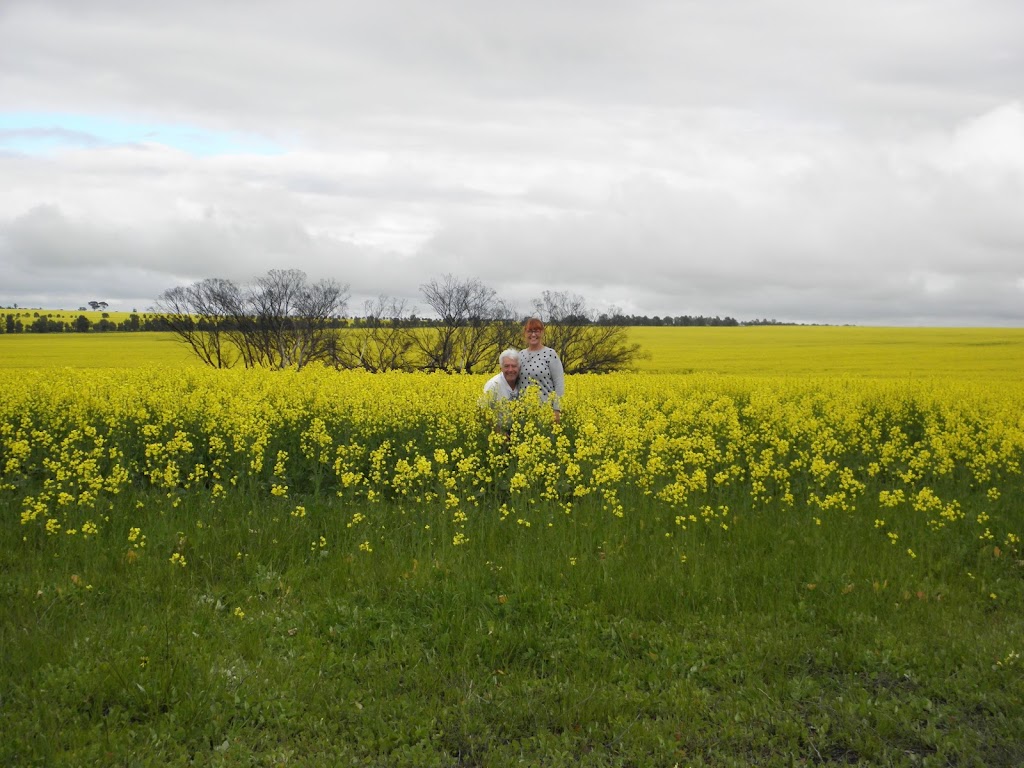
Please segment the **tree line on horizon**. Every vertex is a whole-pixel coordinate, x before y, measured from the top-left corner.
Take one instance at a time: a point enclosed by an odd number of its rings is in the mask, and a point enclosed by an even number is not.
[[[421,296],[434,318],[418,318],[404,300],[383,295],[365,302],[357,318],[348,317],[349,287],[332,280],[308,281],[303,271],[274,269],[244,285],[216,277],[163,291],[156,303],[156,314],[203,363],[216,368],[244,367],[299,368],[316,361],[340,369],[361,369],[373,372],[414,370],[471,373],[494,370],[501,349],[522,347],[523,314],[477,278],[463,278],[448,274],[420,285]],[[545,343],[558,352],[567,373],[607,372],[624,368],[643,355],[639,345],[628,342],[626,325],[599,321],[582,296],[562,291],[545,291],[533,301],[531,314],[542,318],[548,326]]]
[[[83,314],[70,321],[54,318],[54,313],[41,309],[28,309],[15,306],[0,308],[7,310],[4,323],[0,325],[0,334],[31,333],[147,332],[168,332],[172,329],[161,314],[132,311],[126,319],[119,321],[112,320],[107,312],[96,322]],[[667,316],[612,313],[600,313],[596,319],[587,322],[600,325],[623,325],[633,327],[729,327],[752,326],[795,326],[806,324],[767,318],[741,321],[731,317],[692,315]],[[332,319],[331,327],[338,329],[362,327],[377,321],[376,317],[356,315]],[[421,317],[411,312],[407,317],[393,318],[394,322],[414,327],[426,328],[436,326],[438,318]]]
[[[436,317],[418,317],[403,300],[383,295],[364,303],[362,314],[348,314],[349,287],[332,280],[309,281],[302,270],[272,270],[244,285],[217,277],[163,291],[150,313],[133,312],[121,322],[112,321],[106,312],[95,322],[83,314],[70,322],[34,311],[27,325],[15,312],[5,314],[4,333],[128,332],[153,331],[173,333],[204,363],[215,368],[246,367],[301,368],[315,360],[339,369],[440,371],[470,373],[492,370],[501,349],[522,346],[521,327],[525,316],[477,278],[461,278],[448,274],[419,286],[423,300]],[[591,310],[582,296],[565,291],[545,291],[532,302],[531,314],[547,322],[546,344],[557,351],[567,373],[607,372],[626,368],[646,354],[626,337],[629,326],[739,326],[734,318],[691,316],[668,317],[625,315],[615,309],[602,314]],[[106,301],[89,301],[94,310],[107,308]],[[783,324],[764,320],[745,324]]]
[[[5,314],[4,322],[0,327],[0,333],[12,334],[25,333],[73,333],[167,331],[168,329],[160,317],[131,312],[127,318],[119,322],[110,319],[109,313],[104,312],[100,320],[94,321],[84,315],[80,315],[72,321],[57,319],[50,313],[24,310],[17,314],[10,312]]]

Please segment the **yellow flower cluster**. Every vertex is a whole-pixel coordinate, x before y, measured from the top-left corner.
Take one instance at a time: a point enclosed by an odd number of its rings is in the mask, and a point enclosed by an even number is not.
[[[668,374],[621,374],[571,377],[561,424],[554,424],[549,410],[528,398],[511,408],[509,432],[495,428],[493,413],[477,404],[483,376],[345,372],[313,367],[301,371],[166,369],[25,371],[0,390],[0,498],[15,499],[22,524],[52,535],[62,530],[101,536],[112,499],[132,485],[152,488],[176,502],[196,494],[214,506],[235,495],[302,500],[323,495],[357,507],[349,527],[360,524],[378,502],[434,506],[450,521],[454,546],[472,546],[465,525],[474,514],[490,514],[528,526],[576,514],[580,503],[617,519],[661,509],[666,536],[699,524],[726,534],[736,523],[730,509],[758,513],[782,509],[805,511],[808,519],[827,526],[830,516],[864,514],[866,530],[900,512],[919,515],[932,530],[972,526],[971,535],[1018,552],[1021,534],[1003,512],[1020,487],[1024,451],[1024,384],[1004,382],[997,388],[970,381],[752,377]],[[963,501],[968,494],[986,513],[965,515]],[[130,545],[141,549],[146,538],[132,527]],[[304,519],[307,507],[292,502],[291,517]],[[896,544],[900,531],[887,529],[879,534]],[[318,538],[310,548],[323,550],[327,541]]]

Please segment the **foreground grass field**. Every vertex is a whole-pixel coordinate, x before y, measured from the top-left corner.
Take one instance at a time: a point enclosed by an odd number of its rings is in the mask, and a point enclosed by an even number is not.
[[[527,401],[513,414],[515,429],[503,440],[476,405],[484,377],[225,371],[173,366],[97,369],[21,366],[0,391],[0,648],[0,765],[304,765],[499,766],[510,765],[1018,765],[1024,762],[1024,590],[1021,461],[1024,450],[1024,384],[983,345],[951,333],[943,348],[974,349],[974,362],[944,360],[930,341],[859,369],[812,338],[801,364],[796,335],[770,355],[763,334],[751,346],[717,350],[706,335],[692,334],[689,345],[723,367],[749,362],[751,375],[642,373],[570,378],[563,425]],[[815,358],[850,375],[806,375]],[[899,358],[935,372],[929,376],[894,371]],[[1006,331],[1003,354],[1012,364],[1018,341]],[[802,375],[770,369],[781,361]]]

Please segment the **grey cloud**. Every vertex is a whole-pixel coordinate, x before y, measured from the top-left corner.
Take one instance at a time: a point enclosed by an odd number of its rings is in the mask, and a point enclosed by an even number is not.
[[[75,112],[269,138],[281,149],[277,155],[230,154],[204,158],[154,143],[112,148],[61,125],[74,147],[39,155],[0,154],[0,265],[5,273],[0,302],[74,295],[76,286],[107,287],[131,302],[182,281],[218,275],[243,280],[271,268],[294,267],[352,284],[353,302],[382,293],[418,302],[420,283],[446,272],[481,277],[523,308],[546,287],[575,290],[599,304],[644,314],[718,314],[825,322],[971,324],[1021,322],[1021,246],[1024,242],[1024,47],[1024,4],[995,0],[982,13],[968,0],[936,4],[877,0],[840,6],[804,0],[716,3],[526,2],[500,5],[451,0],[435,3],[273,2],[142,4],[120,0],[13,0],[0,13],[0,90],[11,110]]]

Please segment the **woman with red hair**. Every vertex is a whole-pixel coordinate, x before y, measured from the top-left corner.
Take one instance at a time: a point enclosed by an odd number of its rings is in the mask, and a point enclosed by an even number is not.
[[[523,385],[536,385],[542,401],[551,403],[555,422],[560,422],[561,401],[564,396],[564,368],[555,350],[543,345],[544,323],[538,318],[532,317],[525,323],[524,332],[527,347],[520,352],[520,374]]]

